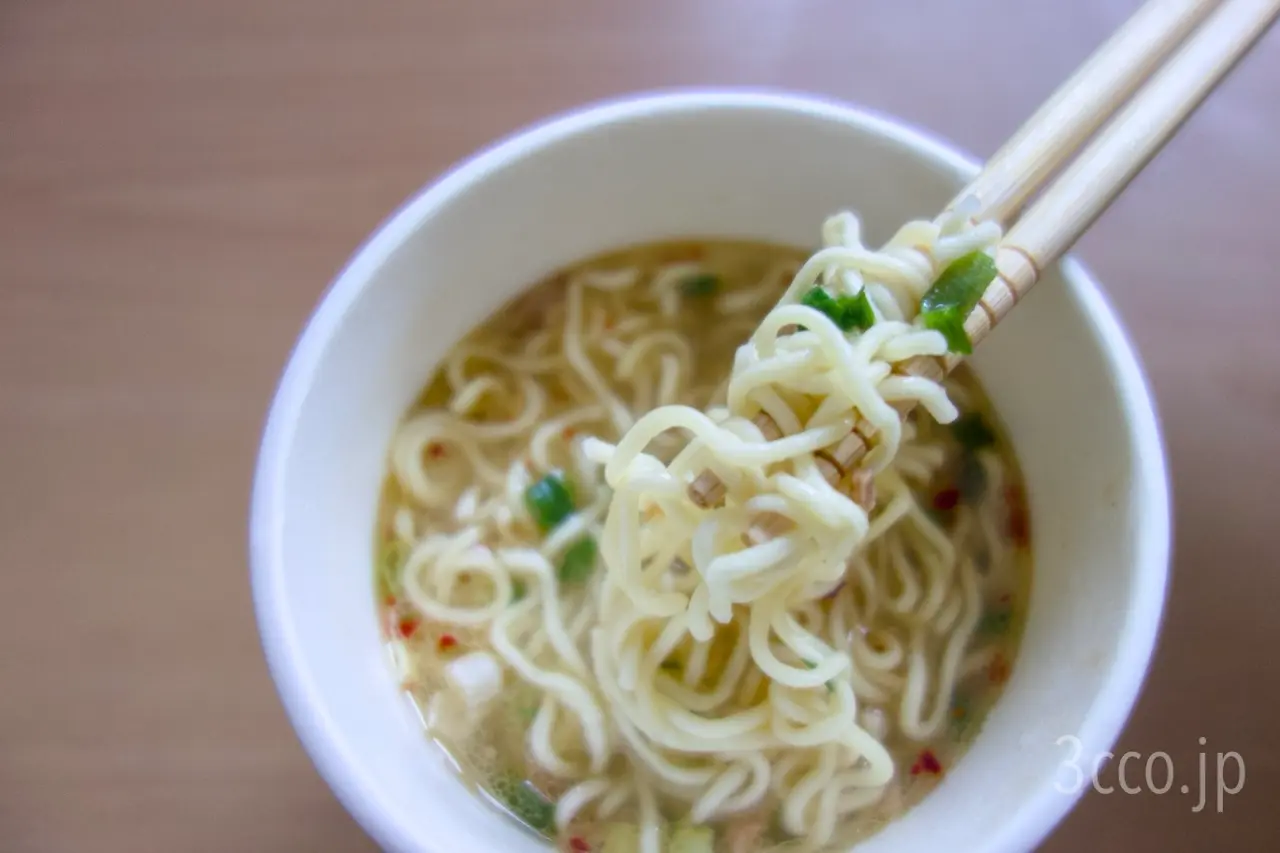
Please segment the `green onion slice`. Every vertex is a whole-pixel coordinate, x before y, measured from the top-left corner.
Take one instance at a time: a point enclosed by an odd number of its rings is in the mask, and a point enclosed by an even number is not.
[[[691,297],[703,297],[713,295],[720,288],[720,278],[713,273],[704,272],[691,274],[680,281],[679,287],[683,295]]]
[[[574,511],[574,503],[572,494],[563,480],[555,474],[548,474],[527,488],[524,496],[526,505],[533,519],[539,528],[545,532],[552,529]]]
[[[856,296],[842,295],[834,297],[822,286],[814,286],[801,298],[801,303],[826,315],[843,331],[848,332],[856,329],[864,331],[875,323],[875,315],[864,288]]]
[[[964,321],[976,305],[987,287],[997,275],[995,261],[983,251],[976,251],[956,259],[946,267],[922,300],[920,317],[924,326],[942,333],[950,351],[965,354],[972,353],[972,344],[964,328]]]
[[[1001,608],[984,614],[977,627],[977,633],[984,635],[1003,634],[1011,627],[1013,615],[1009,608]]]
[[[379,549],[376,562],[376,581],[379,594],[383,596],[399,596],[401,589],[401,570],[408,558],[410,549],[408,545],[398,540],[392,540],[382,545]]]
[[[996,436],[994,432],[988,425],[980,413],[972,412],[961,416],[952,423],[951,430],[954,437],[965,449],[976,450],[991,446],[996,443]]]
[[[501,781],[495,785],[494,791],[515,816],[534,829],[545,834],[553,830],[555,806],[528,782],[508,779]]]
[[[594,571],[597,557],[597,546],[595,540],[590,537],[585,537],[572,545],[565,553],[558,570],[558,577],[562,583],[579,583],[586,580]]]
[[[965,450],[980,450],[984,447],[990,447],[996,443],[996,432],[987,423],[980,412],[974,411],[966,415],[961,415],[951,423],[951,433]]]

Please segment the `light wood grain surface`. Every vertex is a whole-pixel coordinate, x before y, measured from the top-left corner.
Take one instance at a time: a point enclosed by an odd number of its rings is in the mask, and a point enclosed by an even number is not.
[[[4,0],[0,5],[0,726],[0,851],[364,851],[373,847],[317,777],[289,729],[260,656],[245,566],[245,520],[251,468],[266,405],[294,336],[336,268],[375,223],[422,183],[475,148],[545,114],[618,92],[686,84],[752,84],[818,91],[899,115],[986,156],[1137,6],[1135,0],[969,0],[962,2],[751,0],[628,2],[354,0]],[[1178,779],[1170,793],[1089,795],[1045,847],[1049,850],[1264,850],[1280,838],[1280,664],[1280,567],[1271,547],[1280,533],[1280,282],[1276,277],[1280,190],[1280,33],[1272,33],[1078,246],[1107,286],[1149,368],[1163,418],[1176,493],[1175,573],[1159,655],[1120,748],[1172,756]],[[1193,812],[1200,751],[1207,748],[1211,784],[1217,751],[1236,750],[1247,764],[1245,788],[1224,805]]]

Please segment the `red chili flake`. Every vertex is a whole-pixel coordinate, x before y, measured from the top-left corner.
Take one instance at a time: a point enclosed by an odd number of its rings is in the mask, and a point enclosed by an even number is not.
[[[427,454],[430,459],[438,459],[443,458],[446,454],[446,448],[442,443],[436,442],[430,442],[427,446],[426,450]]]
[[[604,322],[603,327],[606,331],[611,331],[615,326],[615,319],[611,316],[607,316]]]
[[[919,756],[918,763],[922,771],[934,775],[940,775],[942,771],[942,766],[934,753],[930,750],[926,749]]]
[[[562,436],[565,441],[571,441],[575,437],[576,433],[576,429],[572,427],[565,427],[562,432]]]
[[[1020,548],[1028,548],[1030,535],[1029,530],[1029,523],[1025,513],[1019,512],[1015,512],[1010,515],[1008,522],[1008,534],[1015,545]]]
[[[1004,494],[1007,512],[1007,519],[1006,528],[1007,534],[1016,546],[1024,549],[1028,547],[1030,538],[1029,525],[1029,518],[1024,494],[1021,488],[1015,485],[1006,486]]]
[[[998,598],[999,603],[1006,604],[1010,603],[1012,599],[1012,595],[1009,593],[1005,593]]]
[[[384,598],[384,602],[385,606],[389,608],[393,608],[396,606],[397,602],[396,596],[393,594],[387,594]]]
[[[585,840],[580,837],[574,836],[569,841],[569,849],[575,853],[590,853],[591,847]]]
[[[995,684],[1002,684],[1007,681],[1010,675],[1010,664],[1002,654],[997,653],[988,665],[987,672],[989,681]]]
[[[452,649],[457,646],[458,640],[451,634],[442,634],[438,642],[438,649],[443,652]]]
[[[398,636],[404,639],[408,639],[414,635],[420,626],[420,621],[417,617],[411,616],[402,616],[397,620],[395,629]]]
[[[955,508],[958,504],[960,500],[960,493],[958,488],[952,487],[941,490],[934,495],[932,502],[934,508],[941,511],[949,511]]]

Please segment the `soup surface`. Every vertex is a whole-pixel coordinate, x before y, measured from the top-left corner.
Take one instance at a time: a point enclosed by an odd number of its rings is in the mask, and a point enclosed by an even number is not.
[[[610,494],[599,466],[582,449],[588,435],[616,443],[630,420],[657,406],[682,403],[703,411],[723,406],[735,352],[777,300],[808,252],[746,241],[695,241],[637,246],[588,259],[538,284],[498,311],[451,349],[394,437],[376,532],[376,584],[388,646],[403,688],[419,711],[426,731],[450,757],[464,780],[512,817],[565,850],[633,853],[656,812],[661,849],[684,853],[841,849],[874,832],[926,795],[961,757],[1011,673],[1029,596],[1031,553],[1023,486],[1012,447],[973,374],[963,365],[944,385],[962,415],[946,427],[916,408],[889,475],[909,484],[911,500],[899,506],[853,558],[841,583],[794,619],[850,656],[852,673],[811,693],[813,703],[827,702],[848,683],[859,725],[886,748],[894,766],[888,783],[829,795],[844,800],[824,804],[822,789],[804,795],[809,758],[765,751],[713,776],[681,761],[646,785],[656,758],[637,761],[638,742],[610,714],[591,651],[605,562],[597,548]],[[731,623],[707,642],[679,644],[661,663],[657,690],[702,700],[712,720],[736,719],[763,700],[770,688],[752,663],[735,652],[748,642]],[[688,439],[675,431],[661,435],[649,452],[668,461]],[[690,571],[675,545],[674,574]],[[833,824],[820,833],[807,827],[825,820]]]

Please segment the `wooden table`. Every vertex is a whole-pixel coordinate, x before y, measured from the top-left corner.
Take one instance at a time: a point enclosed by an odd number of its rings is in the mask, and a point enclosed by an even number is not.
[[[0,460],[0,849],[7,851],[356,851],[372,846],[320,781],[290,731],[260,657],[244,560],[248,482],[264,412],[293,338],[334,271],[381,216],[456,158],[547,113],[623,91],[689,84],[753,84],[819,91],[896,114],[987,155],[1137,4],[1132,0],[805,3],[800,0],[451,2],[348,0],[10,0],[0,5]],[[1280,618],[1280,573],[1271,547],[1280,533],[1280,252],[1280,32],[1272,33],[1078,247],[1106,285],[1139,345],[1160,403],[1176,489],[1176,569],[1159,656],[1120,749],[1140,752],[1126,780],[1143,793],[1090,794],[1046,846],[1046,850],[1255,850],[1280,837]],[[1156,796],[1140,778],[1148,755],[1168,752],[1182,781],[1198,775],[1199,738],[1206,738],[1211,785],[1216,752],[1236,750],[1247,764],[1246,785],[1219,813],[1176,791]]]

